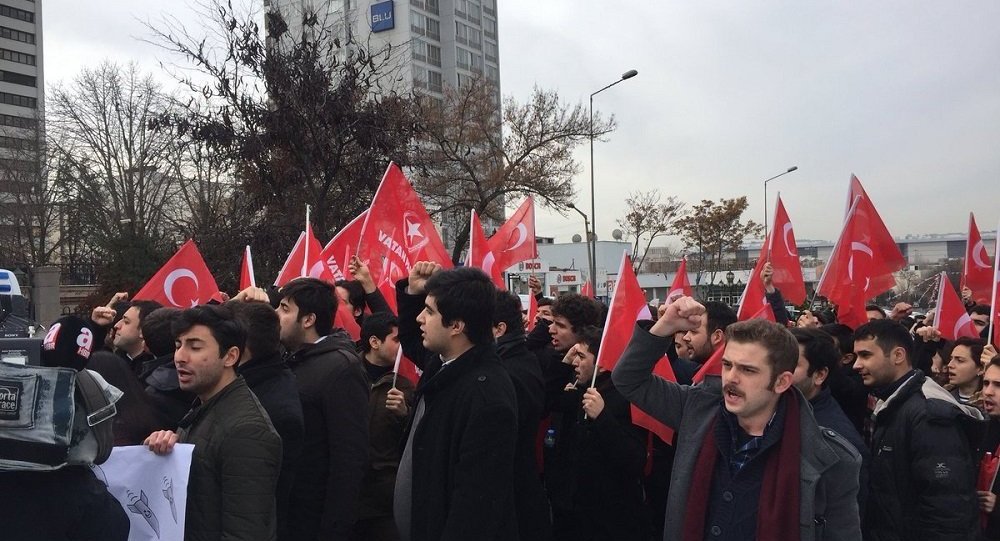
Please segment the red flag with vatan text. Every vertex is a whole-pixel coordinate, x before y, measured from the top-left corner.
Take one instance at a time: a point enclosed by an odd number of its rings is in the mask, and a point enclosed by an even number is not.
[[[449,255],[423,204],[400,168],[394,163],[390,163],[377,190],[364,221],[357,251],[358,257],[368,265],[374,281],[383,293],[392,288],[395,282],[406,277],[417,261],[433,261],[448,269],[453,266]],[[389,288],[382,288],[385,283]]]
[[[484,271],[499,289],[506,290],[500,267],[496,262],[495,255],[487,241],[478,215],[474,209],[470,212],[470,243],[466,261],[466,266],[478,268]]]
[[[321,251],[320,258],[327,267],[335,280],[350,280],[354,278],[348,267],[351,256],[357,248],[367,210],[366,210],[339,230]]]
[[[666,302],[671,302],[682,296],[693,296],[693,291],[687,273],[686,255],[682,260],[679,266],[667,295]]]
[[[797,305],[802,304],[806,298],[805,284],[792,225],[779,195],[777,202],[773,227],[770,231],[769,248],[767,252],[767,259],[771,262],[773,270],[772,281],[774,286],[780,290],[784,298]]]
[[[239,288],[241,292],[249,287],[256,286],[250,247],[248,244],[245,248],[241,265],[240,282]]]
[[[538,253],[535,232],[535,220],[534,205],[532,197],[527,197],[519,207],[501,227],[488,239],[489,247],[496,260],[495,264],[501,272],[520,262],[538,258]]]
[[[934,325],[940,332],[943,338],[952,341],[963,336],[973,338],[978,338],[979,334],[970,316],[967,312],[961,300],[950,283],[946,273],[942,271],[939,278],[940,282],[935,311]]]
[[[180,308],[187,308],[207,303],[220,292],[215,280],[193,240],[188,240],[150,279],[134,296],[134,300],[154,300],[165,306]]]
[[[982,239],[980,231],[976,223],[973,213],[970,212],[966,251],[961,279],[961,287],[968,287],[972,292],[972,297],[977,303],[990,304],[990,297],[992,293],[992,264]]]

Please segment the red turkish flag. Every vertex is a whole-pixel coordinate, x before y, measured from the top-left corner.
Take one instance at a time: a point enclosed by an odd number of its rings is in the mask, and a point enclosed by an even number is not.
[[[655,434],[664,442],[669,444],[673,441],[674,430],[660,422],[645,412],[634,404],[631,404],[631,416],[633,424],[646,429]],[[652,373],[668,381],[676,382],[676,377],[669,360],[667,356],[663,356],[655,365]]]
[[[981,237],[980,231],[975,221],[974,215],[970,212],[966,254],[965,253],[963,272],[961,278],[961,287],[967,287],[972,290],[973,299],[978,303],[989,304],[992,291],[992,264]]]
[[[646,299],[634,273],[631,261],[627,254],[623,254],[617,282],[609,305],[607,318],[602,334],[601,345],[595,365],[611,371],[614,367],[623,353],[632,334],[636,321],[652,319]]]
[[[357,248],[366,216],[368,211],[366,210],[343,227],[336,234],[321,251],[320,258],[327,267],[335,280],[350,280],[354,278],[348,267],[351,256]]]
[[[867,322],[867,315],[864,309],[867,300],[892,288],[895,284],[893,273],[905,266],[905,260],[871,202],[859,194],[848,214],[844,227],[821,277],[817,289],[819,294],[838,305],[838,318],[840,322],[855,328]]]
[[[397,280],[407,277],[414,264],[419,261],[433,261],[448,269],[452,267],[451,259],[422,202],[399,167],[394,163],[390,163],[380,184],[364,222],[357,252],[360,259],[366,262],[377,285],[386,282],[393,285]]]
[[[992,301],[990,304],[991,307],[990,320],[992,324],[992,342],[994,346],[1000,347],[1000,319],[998,319],[998,308],[1000,308],[1000,223],[998,223],[994,252],[995,253],[993,275],[993,291],[991,295]]]
[[[239,287],[241,292],[242,291],[251,286],[256,286],[251,253],[249,244],[245,248],[241,266],[240,283]]]
[[[766,263],[766,255],[769,251],[770,241],[770,237],[764,240],[757,262],[749,277],[743,293],[740,299],[740,303],[737,315],[739,321],[751,319],[763,308],[770,305],[766,299],[766,292],[761,278],[761,274],[763,267]]]
[[[538,258],[538,253],[535,235],[535,217],[533,199],[528,196],[517,210],[510,217],[489,239],[489,248],[495,256],[497,266],[501,272],[520,262]]]
[[[188,240],[153,276],[134,296],[133,300],[154,300],[166,306],[186,308],[208,303],[211,298],[219,293],[216,282],[193,240]]]
[[[945,272],[941,272],[939,287],[935,311],[934,325],[940,332],[943,338],[950,340],[954,340],[962,336],[973,338],[979,338],[979,333],[964,306],[960,298],[952,286]]]
[[[501,271],[502,267],[496,262],[495,255],[487,241],[480,220],[476,211],[472,209],[470,221],[470,244],[465,266],[479,268],[485,272],[499,289],[506,290]]]
[[[580,294],[585,297],[591,298],[595,298],[592,282],[588,279],[581,288]]]
[[[774,225],[770,232],[769,249],[766,253],[773,267],[772,281],[774,286],[781,291],[784,298],[797,305],[803,303],[806,298],[805,284],[792,226],[782,201],[779,195],[775,214]]]
[[[693,291],[687,273],[686,257],[684,257],[681,262],[675,275],[674,279],[667,295],[667,302],[682,296],[693,296]]]
[[[293,279],[300,277],[310,277],[333,283],[334,277],[321,258],[322,246],[313,234],[311,225],[307,223],[307,230],[301,233],[281,269],[278,276],[275,280],[274,285],[280,287]]]

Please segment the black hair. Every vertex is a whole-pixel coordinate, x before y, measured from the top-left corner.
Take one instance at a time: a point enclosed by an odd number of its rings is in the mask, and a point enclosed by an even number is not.
[[[360,345],[362,353],[367,353],[371,351],[370,337],[374,337],[383,342],[391,333],[393,329],[399,327],[399,322],[396,316],[390,312],[377,312],[365,317],[361,324],[360,335]]]
[[[554,304],[554,300],[548,297],[542,297],[536,299],[536,304],[538,307],[547,306],[551,306]]]
[[[578,333],[578,329],[588,326],[595,326],[599,325],[601,308],[597,302],[587,297],[573,293],[569,293],[561,296],[556,299],[552,306],[552,312],[554,316],[559,316],[564,318],[569,322],[572,332]]]
[[[907,362],[912,365],[914,346],[912,337],[907,329],[897,322],[887,319],[873,320],[863,325],[856,330],[853,338],[854,342],[862,340],[873,339],[886,356],[897,347],[902,347],[906,354]]]
[[[975,304],[968,309],[968,314],[984,315],[989,316],[991,311],[990,305],[982,304]]]
[[[812,328],[792,328],[790,330],[797,342],[802,347],[804,355],[808,362],[809,366],[806,373],[811,376],[825,367],[830,374],[838,367],[841,355],[834,338],[829,334],[821,330]]]
[[[788,329],[776,323],[760,318],[757,318],[734,323],[726,327],[726,337],[727,343],[731,342],[745,344],[758,344],[767,351],[767,359],[773,370],[771,377],[771,387],[776,381],[778,376],[784,372],[794,372],[798,362],[798,346],[795,338]]]
[[[147,348],[154,357],[162,357],[173,353],[175,346],[174,334],[171,329],[173,321],[180,315],[181,310],[173,307],[164,307],[153,311],[146,317],[140,318],[140,329]]]
[[[521,302],[518,296],[506,291],[498,290],[496,294],[495,305],[493,315],[493,326],[495,327],[501,323],[506,323],[506,328],[505,335],[515,335],[524,333],[524,328]]]
[[[246,345],[254,358],[267,358],[277,355],[280,351],[280,324],[276,311],[268,304],[257,302],[233,302],[226,305],[234,314],[236,318],[246,330],[247,334]]]
[[[363,287],[359,281],[355,280],[339,280],[335,282],[335,286],[342,287],[348,291],[348,301],[352,308],[358,310],[364,310],[365,306],[365,292]]]
[[[440,271],[432,275],[427,281],[425,288],[427,296],[433,296],[444,325],[448,325],[457,320],[464,322],[466,336],[473,344],[480,345],[490,344],[494,341],[492,330],[492,319],[494,311],[496,289],[489,277],[479,269],[471,267],[460,267],[453,269]]]
[[[209,329],[213,337],[219,345],[219,352],[222,356],[232,347],[238,348],[241,354],[246,342],[247,336],[245,328],[236,318],[231,310],[223,305],[200,305],[182,311],[172,325],[172,331],[176,339],[196,325],[203,325]]]
[[[595,359],[595,364],[600,349],[603,330],[602,328],[594,326],[585,326],[576,332],[578,341],[578,343],[582,343],[586,345],[590,353],[594,355]]]
[[[981,357],[986,344],[985,340],[963,336],[953,341],[952,346],[952,354],[956,346],[964,346],[969,348],[972,360],[978,367],[983,367]]]
[[[305,277],[292,280],[282,287],[280,293],[280,299],[291,299],[298,308],[297,321],[300,321],[309,314],[315,314],[315,321],[314,328],[319,336],[327,336],[333,328],[333,321],[338,305],[338,298],[333,284],[314,278]]]
[[[706,310],[707,322],[707,332],[710,336],[717,330],[721,330],[725,331],[729,326],[737,322],[737,313],[728,305],[724,303],[716,301],[709,301],[702,303]]]
[[[842,356],[854,353],[853,346],[853,339],[854,331],[848,326],[841,323],[829,323],[820,326],[819,329],[825,332],[834,338]]]
[[[875,311],[879,312],[882,316],[883,318],[887,317],[885,310],[880,307],[880,306],[873,304],[869,304],[865,306],[865,311]]]
[[[162,308],[162,304],[155,301],[147,300],[140,300],[138,301],[132,301],[129,306],[129,308],[134,307],[138,309],[138,315],[140,322],[156,310]]]

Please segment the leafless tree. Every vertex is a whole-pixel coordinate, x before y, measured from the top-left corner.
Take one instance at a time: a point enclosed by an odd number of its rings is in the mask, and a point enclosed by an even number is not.
[[[587,109],[582,104],[568,104],[554,91],[535,88],[527,102],[521,103],[511,96],[504,99],[501,109],[496,90],[487,79],[479,77],[461,88],[445,87],[445,98],[443,104],[431,99],[420,99],[421,135],[418,144],[419,157],[413,180],[416,188],[432,213],[438,215],[446,225],[455,228],[453,259],[457,261],[469,237],[469,213],[474,209],[483,217],[503,222],[503,206],[509,200],[533,194],[545,205],[560,210],[572,201],[575,192],[572,179],[580,170],[572,155],[573,149],[592,136],[603,137],[615,129],[614,119],[596,115],[592,127]]]
[[[625,217],[617,219],[617,224],[623,228],[626,238],[633,239],[632,259],[635,272],[642,266],[651,245],[656,238],[669,235],[675,233],[675,225],[678,220],[684,217],[684,211],[686,204],[678,200],[676,196],[668,196],[665,202],[660,202],[664,199],[658,189],[646,191],[637,191],[630,194],[625,201],[627,207]]]
[[[688,216],[678,222],[678,228],[682,235],[682,239],[688,249],[692,250],[698,265],[697,277],[699,284],[702,276],[706,271],[710,274],[709,283],[714,283],[717,272],[721,270],[725,256],[736,251],[746,238],[761,234],[763,227],[752,220],[742,222],[741,218],[748,205],[747,196],[728,199],[722,198],[717,203],[710,200],[703,200],[692,208]]]

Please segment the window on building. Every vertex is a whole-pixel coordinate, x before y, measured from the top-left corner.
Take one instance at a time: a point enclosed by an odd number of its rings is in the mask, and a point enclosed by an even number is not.
[[[37,108],[37,99],[35,98],[4,92],[0,92],[0,103],[30,108]]]
[[[947,258],[961,258],[965,257],[967,241],[965,240],[959,240],[955,241],[947,241]]]
[[[441,65],[441,48],[438,46],[430,44],[426,44],[427,50],[427,63],[440,67]]]
[[[428,71],[424,68],[420,66],[414,65],[413,68],[413,83],[415,88],[428,89]]]
[[[431,91],[440,93],[443,92],[443,81],[441,72],[439,72],[432,70],[428,70],[428,89]]]
[[[463,69],[470,70],[472,69],[472,59],[473,53],[465,49],[460,47],[456,47],[456,63],[458,67]]]
[[[23,10],[6,5],[0,3],[0,16],[3,16],[24,21],[30,23],[34,23],[35,17],[34,13],[29,11]]]
[[[488,38],[497,39],[497,24],[495,20],[488,17],[483,19],[483,25],[484,33]]]
[[[411,31],[417,34],[422,35],[426,35],[427,23],[427,18],[421,14],[411,10]]]
[[[438,20],[431,18],[426,18],[426,35],[431,38],[440,41],[440,23]]]
[[[20,117],[15,115],[0,114],[0,125],[5,126],[19,128],[33,129],[37,127],[37,120],[33,118]]]
[[[489,80],[495,84],[499,83],[499,71],[497,67],[489,64],[485,65],[485,72],[486,76]]]
[[[0,81],[31,87],[37,87],[37,77],[3,70],[0,70]]]
[[[35,44],[35,38],[34,34],[10,28],[6,27],[0,26],[0,37],[31,44]]]
[[[35,55],[20,52],[7,49],[0,48],[0,57],[1,59],[33,66],[36,65],[36,59]]]
[[[0,136],[0,147],[23,150],[34,150],[38,147],[35,140],[6,136]]]
[[[476,54],[471,54],[471,70],[479,74],[483,74],[483,56]]]
[[[417,60],[427,62],[427,43],[419,39],[414,38],[411,42],[411,52],[412,58]]]
[[[494,42],[486,40],[484,44],[485,55],[487,60],[498,64],[498,45]]]

